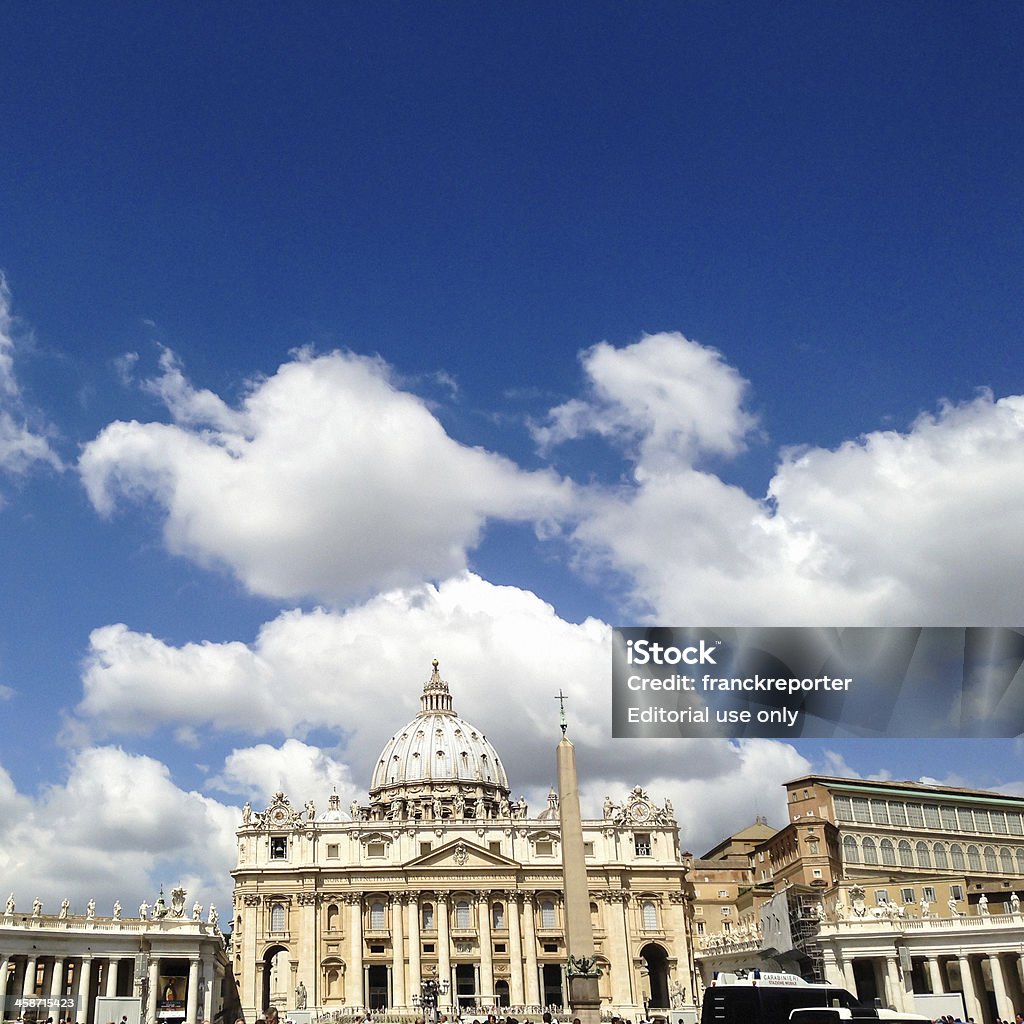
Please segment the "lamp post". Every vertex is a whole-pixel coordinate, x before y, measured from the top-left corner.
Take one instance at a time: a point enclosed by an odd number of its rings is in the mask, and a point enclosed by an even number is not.
[[[413,1004],[424,1007],[424,1016],[428,1024],[437,1024],[438,1016],[439,997],[448,992],[449,984],[447,980],[439,981],[433,978],[421,979],[419,996],[413,995]]]

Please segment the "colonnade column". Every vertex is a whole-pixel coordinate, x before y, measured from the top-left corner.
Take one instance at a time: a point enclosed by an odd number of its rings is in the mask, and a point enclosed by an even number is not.
[[[147,1021],[156,1022],[158,989],[159,983],[159,957],[152,957],[149,964],[148,979],[148,995],[146,1013],[146,1017]]]
[[[493,964],[493,948],[491,936],[491,925],[489,892],[483,891],[477,893],[478,905],[478,925],[480,940],[480,983],[477,990],[477,1002],[485,1004],[493,1003],[494,995]]]
[[[186,1012],[186,1024],[197,1024],[199,969],[199,958],[190,958],[189,967]]]
[[[1006,986],[1002,959],[998,953],[993,953],[988,956],[990,966],[993,990],[996,1006],[996,1013],[999,1018],[1009,1020],[1016,1012],[1011,1000],[1009,999]]]
[[[420,917],[420,908],[417,896],[411,893],[407,899],[409,911],[409,981],[410,995],[419,994],[422,975],[421,958]]]
[[[898,966],[898,962],[895,956],[885,956],[885,981],[890,1005],[897,1011],[903,1011],[902,986],[900,982]]]
[[[65,961],[63,957],[54,957],[51,973],[50,998],[58,1000],[58,1008],[60,999],[64,994],[64,975]]]
[[[540,1005],[535,916],[535,909],[534,898],[532,894],[524,894],[523,907],[523,918],[525,926],[524,943],[525,1003],[532,1005]]]
[[[92,956],[83,956],[81,960],[81,967],[78,973],[78,979],[76,997],[76,1024],[87,1024],[89,1009],[89,995],[91,979]]]
[[[7,993],[8,975],[10,960],[9,955],[4,955],[0,961],[0,1004],[2,1004],[3,1000]]]
[[[520,926],[521,898],[519,892],[509,892],[507,896],[507,904],[509,928],[510,952],[510,1002],[514,1005],[520,1005],[525,1003],[523,979],[523,952]]]
[[[854,958],[844,954],[842,957],[842,968],[844,983],[844,987],[850,992],[856,996],[856,983],[854,969]]]
[[[404,909],[404,901],[401,893],[393,894],[393,899],[391,907],[392,931],[392,1002],[394,1006],[405,1007],[409,1002],[406,995],[405,972],[405,942],[403,913]]]
[[[112,998],[117,996],[117,985],[119,960],[115,958],[108,958],[106,967],[105,990],[105,997]]]
[[[362,895],[358,894],[347,894],[344,898],[349,907],[349,938],[350,952],[349,963],[346,975],[346,1002],[353,1007],[362,1007],[364,1003],[363,972]],[[351,982],[351,990],[348,983]]]
[[[976,993],[973,976],[969,959],[965,954],[957,957],[960,970],[961,983],[966,1005],[967,1017],[973,1017],[975,1021],[982,1021],[983,1017],[980,1004]]]
[[[202,1020],[213,1021],[213,1007],[214,995],[217,979],[217,967],[215,959],[208,955],[202,958],[202,970],[205,982]]]
[[[943,983],[942,972],[937,957],[927,957],[926,960],[928,975],[932,993],[938,994],[945,992],[945,987]]]
[[[830,948],[827,948],[822,951],[822,958],[825,975],[825,979],[827,983],[836,987],[843,987],[844,979],[839,967],[838,960],[835,951]]]
[[[438,940],[438,980],[452,985],[450,951],[449,904],[449,893],[438,893],[436,904]],[[457,998],[453,988],[450,994],[453,1001]]]
[[[35,995],[35,989],[37,970],[37,959],[34,955],[28,957],[26,964],[25,973],[23,979],[23,986],[21,994],[23,998],[31,997]]]

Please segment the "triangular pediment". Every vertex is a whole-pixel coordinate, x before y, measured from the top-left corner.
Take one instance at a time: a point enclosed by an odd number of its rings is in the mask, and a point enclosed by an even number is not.
[[[516,868],[520,866],[518,862],[464,839],[457,839],[408,862],[404,866],[408,868],[455,868],[460,869],[483,868]]]

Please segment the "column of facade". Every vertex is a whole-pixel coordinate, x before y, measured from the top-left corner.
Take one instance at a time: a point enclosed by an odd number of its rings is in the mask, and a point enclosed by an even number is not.
[[[35,996],[35,987],[37,971],[37,957],[33,955],[27,958],[22,990],[21,994],[24,999]]]
[[[843,987],[844,979],[840,969],[835,951],[830,948],[822,949],[822,959],[826,982],[836,987]]]
[[[523,939],[524,949],[524,962],[525,1002],[530,1005],[539,1005],[541,1001],[540,997],[539,986],[534,898],[532,894],[524,894],[523,907],[523,919],[525,927]]]
[[[76,1012],[75,1016],[76,1024],[87,1024],[89,1009],[89,993],[91,981],[92,956],[82,956],[81,964],[77,979],[76,994]]]
[[[197,1024],[197,1016],[199,997],[199,958],[190,958],[189,965],[186,1011],[186,1024]]]
[[[959,964],[961,983],[966,1005],[966,1010],[968,1017],[973,1017],[975,1021],[981,1021],[983,1017],[980,1003],[977,997],[969,958],[965,954],[957,957]]]
[[[449,895],[445,893],[438,893],[436,901],[437,930],[438,936],[437,948],[438,960],[438,980],[447,983],[450,987],[449,991],[451,1000],[455,1000],[454,983],[452,976],[450,953]]]
[[[364,1003],[363,970],[362,894],[348,894],[344,898],[349,908],[349,962],[346,978],[346,1002],[353,1007],[362,1007]]]
[[[927,971],[932,993],[942,993],[946,990],[943,981],[941,967],[937,958],[930,956],[926,958]]]
[[[117,996],[117,984],[119,960],[115,958],[109,958],[106,965],[105,993],[106,997],[112,998]]]
[[[146,1021],[156,1022],[158,990],[159,982],[159,958],[152,957],[149,964],[148,977],[148,993],[146,1015]]]
[[[844,983],[843,987],[856,996],[856,984],[854,968],[854,958],[843,953],[841,961]]]
[[[410,895],[407,900],[409,911],[408,923],[409,927],[409,984],[410,994],[419,994],[422,975],[421,960],[420,915],[420,907],[416,895]]]
[[[898,961],[896,957],[886,955],[885,960],[885,977],[888,1004],[897,1011],[903,1011],[903,1004],[902,987],[899,974]]]
[[[51,971],[50,998],[58,1000],[57,1005],[59,1009],[59,1001],[64,994],[64,977],[65,961],[63,957],[54,957]]]
[[[988,956],[989,961],[997,1016],[1002,1019],[1011,1019],[1016,1011],[1008,995],[1003,966],[1002,957],[997,953],[993,953]]]
[[[608,908],[608,934],[610,946],[608,958],[611,964],[612,978],[612,987],[611,996],[613,1004],[617,1007],[633,1004],[631,970],[626,913],[627,893],[619,890],[613,890],[603,894]]]
[[[7,994],[8,974],[10,959],[9,955],[5,954],[0,958],[0,1006],[2,1006],[4,998]]]
[[[480,949],[480,979],[477,988],[477,999],[478,1003],[488,1004],[494,1001],[493,954],[493,947],[491,935],[490,896],[489,891],[477,892],[478,902],[478,922]]]
[[[402,1007],[409,1004],[406,994],[405,971],[405,944],[403,912],[404,908],[404,901],[401,894],[393,894],[391,909],[392,935],[392,1005]]]
[[[507,893],[507,900],[510,948],[510,1001],[513,1006],[525,1004],[523,970],[523,953],[520,923],[520,917],[522,906],[519,892]]]

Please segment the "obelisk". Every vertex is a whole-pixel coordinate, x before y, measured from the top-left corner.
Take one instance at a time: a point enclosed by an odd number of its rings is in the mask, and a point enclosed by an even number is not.
[[[600,999],[598,983],[600,972],[596,966],[588,887],[574,746],[565,734],[567,728],[564,711],[564,694],[558,697],[562,701],[561,726],[563,735],[556,749],[556,754],[568,961],[567,968],[570,1006],[574,1017],[579,1017],[582,1024],[600,1024]]]

